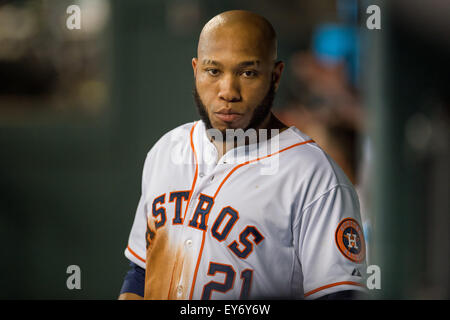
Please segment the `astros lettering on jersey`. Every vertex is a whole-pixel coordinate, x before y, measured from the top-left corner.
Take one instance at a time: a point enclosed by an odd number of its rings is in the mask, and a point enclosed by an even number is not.
[[[261,148],[260,142],[244,146],[246,158],[236,157],[232,149],[219,159],[214,144],[208,139],[204,122],[199,121],[183,125],[165,134],[150,150],[145,161],[142,180],[142,192],[125,253],[126,257],[146,270],[144,299],[267,299],[276,298],[299,299],[303,298],[312,299],[341,290],[365,290],[363,279],[355,270],[365,270],[365,244],[360,222],[359,202],[353,186],[339,167],[320,148],[314,141],[293,126],[277,135],[277,148]],[[276,174],[261,174],[262,166],[269,167],[278,161]],[[251,150],[264,150],[264,151],[252,154]],[[208,158],[216,161],[203,161]]]

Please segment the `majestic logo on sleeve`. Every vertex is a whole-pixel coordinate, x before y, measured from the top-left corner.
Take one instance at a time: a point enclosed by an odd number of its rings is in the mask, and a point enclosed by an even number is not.
[[[365,258],[365,243],[363,233],[357,221],[351,218],[346,218],[340,222],[336,230],[335,237],[335,241],[338,248],[343,255],[350,260],[357,263],[361,263]]]

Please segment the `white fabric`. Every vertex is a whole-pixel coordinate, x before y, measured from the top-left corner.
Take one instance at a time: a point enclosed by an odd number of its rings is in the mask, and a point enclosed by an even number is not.
[[[166,220],[164,225],[157,229],[157,234],[166,228],[169,251],[173,249],[173,255],[178,254],[174,264],[182,264],[178,266],[166,263],[167,272],[180,273],[171,284],[171,290],[176,290],[178,299],[201,299],[203,294],[212,299],[239,299],[244,289],[249,288],[249,298],[316,298],[329,293],[350,289],[363,290],[363,277],[352,275],[356,267],[363,276],[366,269],[365,262],[353,262],[340,251],[335,240],[336,229],[343,219],[352,218],[361,226],[358,198],[352,185],[338,166],[314,143],[300,144],[311,139],[294,127],[284,130],[277,138],[276,149],[262,150],[262,144],[237,148],[240,152],[236,161],[231,150],[219,160],[214,146],[207,138],[203,122],[199,121],[181,126],[164,135],[148,153],[143,172],[141,196],[125,253],[126,257],[142,267],[146,268],[146,234],[148,218],[161,221],[162,215],[154,216],[154,211],[163,208]],[[195,177],[196,163],[190,140],[190,131],[194,124],[193,141],[198,164],[196,181],[183,224],[173,224],[176,202],[169,200],[171,192],[190,191]],[[238,217],[225,239],[220,241],[212,234],[212,226],[221,212],[226,206],[237,212]],[[206,231],[189,226],[201,195],[213,198],[214,202],[208,214]],[[257,245],[254,233],[248,234],[247,239],[253,248],[247,257],[240,257],[229,248],[233,243],[243,253],[246,245],[239,239],[245,229],[257,231],[263,238]],[[226,279],[226,272],[216,271],[214,275],[208,274],[212,264],[231,266],[235,278]],[[233,284],[226,290],[211,290],[213,281],[219,284]],[[227,214],[217,231],[221,233],[232,215]],[[182,201],[181,212],[184,217],[188,199]],[[164,203],[158,202],[154,208],[154,200],[164,194]],[[263,159],[239,166],[244,163],[262,157]],[[251,283],[248,288],[249,278],[244,276],[251,274]]]

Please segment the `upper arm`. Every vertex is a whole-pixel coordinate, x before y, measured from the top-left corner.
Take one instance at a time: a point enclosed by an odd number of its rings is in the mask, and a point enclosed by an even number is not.
[[[143,300],[143,297],[139,295],[133,293],[129,293],[128,292],[120,294],[118,300]]]
[[[135,214],[130,234],[129,235],[127,248],[125,250],[125,255],[128,259],[142,268],[145,268],[146,258],[146,249],[147,245],[146,241],[147,223],[147,205],[146,201],[147,181],[147,173],[149,169],[152,151],[150,151],[147,155],[144,165],[142,176],[141,190],[141,194]]]
[[[352,290],[343,290],[345,291],[340,291],[322,296],[316,299],[317,300],[356,300],[365,299],[369,296],[365,293],[360,291]]]
[[[302,265],[304,297],[308,299],[314,299],[340,291],[353,290],[365,290],[363,276],[366,269],[365,256],[365,243],[360,221],[359,203],[354,189],[350,186],[338,185],[320,196],[302,210],[301,216],[296,231],[298,238],[296,243],[298,256]]]
[[[134,263],[130,262],[130,268],[125,277],[120,293],[119,300],[130,299],[136,299],[143,298],[144,294],[145,282],[145,270]]]

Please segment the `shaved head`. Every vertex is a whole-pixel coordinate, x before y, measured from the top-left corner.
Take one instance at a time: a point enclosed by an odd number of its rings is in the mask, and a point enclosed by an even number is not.
[[[191,60],[195,79],[194,97],[201,117],[207,126],[220,130],[233,129],[259,128],[266,126],[270,118],[272,103],[277,90],[284,65],[281,61],[277,61],[277,43],[275,31],[268,20],[257,14],[248,11],[238,10],[224,12],[214,17],[206,23],[200,34],[197,51],[197,56]]]
[[[230,37],[236,40],[233,44],[242,48],[248,47],[261,52],[269,59],[274,61],[277,57],[277,43],[276,34],[270,22],[263,17],[250,11],[238,10],[234,10],[224,12],[214,17],[205,24],[200,34],[198,45],[197,53],[199,57],[207,50],[209,46],[216,44],[226,37]]]

